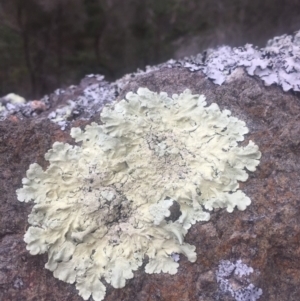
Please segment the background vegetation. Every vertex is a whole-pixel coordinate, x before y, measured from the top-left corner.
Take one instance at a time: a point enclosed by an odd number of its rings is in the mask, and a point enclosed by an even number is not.
[[[269,38],[300,29],[300,0],[131,0],[0,0],[0,96],[12,92],[17,93],[28,98],[37,98],[58,88],[77,83],[86,73],[103,73],[110,81],[124,74],[146,66],[156,64],[171,58],[194,54],[208,48],[223,44],[238,46],[249,42],[262,47]]]

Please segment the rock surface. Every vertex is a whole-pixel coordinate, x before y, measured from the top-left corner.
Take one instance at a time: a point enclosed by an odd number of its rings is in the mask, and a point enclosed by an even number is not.
[[[252,204],[243,212],[236,210],[232,213],[228,213],[224,210],[216,210],[212,213],[210,222],[198,223],[191,228],[185,240],[196,246],[197,258],[196,263],[190,263],[182,255],[177,275],[160,274],[148,275],[141,268],[135,273],[135,277],[127,282],[126,287],[117,290],[108,285],[105,301],[119,300],[158,301],[213,301],[222,300],[226,301],[285,300],[294,301],[299,300],[300,290],[300,134],[300,98],[298,93],[293,91],[284,92],[280,86],[265,87],[263,82],[258,78],[252,77],[241,67],[236,67],[221,85],[217,85],[205,76],[202,70],[191,72],[189,68],[179,65],[171,67],[166,64],[148,71],[125,77],[113,84],[105,83],[100,76],[91,76],[83,80],[79,87],[71,87],[67,91],[55,93],[42,102],[44,106],[37,104],[26,111],[12,110],[0,123],[0,300],[11,301],[78,301],[83,299],[77,295],[75,286],[55,279],[50,271],[43,268],[48,255],[31,256],[26,249],[23,236],[28,226],[27,219],[33,205],[18,202],[15,191],[21,186],[21,181],[31,163],[36,162],[46,168],[45,153],[55,141],[74,143],[69,134],[70,126],[83,126],[93,121],[99,121],[99,112],[106,101],[121,100],[128,91],[136,91],[138,87],[146,87],[155,92],[165,91],[170,94],[179,93],[188,87],[192,92],[206,95],[208,104],[215,102],[223,109],[229,109],[233,115],[246,122],[249,130],[245,143],[251,139],[258,145],[262,154],[261,162],[256,171],[250,174],[249,179],[240,185],[242,189],[252,200]],[[63,114],[65,123],[53,123],[48,115],[63,107],[70,105],[70,99],[79,114],[74,113],[74,109]],[[86,103],[80,101],[80,95],[85,95],[87,87],[93,87],[97,90]],[[94,112],[89,106],[92,101],[94,105]]]

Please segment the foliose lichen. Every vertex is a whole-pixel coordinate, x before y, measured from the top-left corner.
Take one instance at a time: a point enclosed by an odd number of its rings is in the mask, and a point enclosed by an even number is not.
[[[269,40],[265,48],[260,49],[250,44],[240,47],[221,46],[215,49],[209,49],[205,52],[178,60],[173,59],[154,67],[147,67],[145,71],[138,71],[146,73],[164,68],[186,68],[193,72],[201,70],[204,74],[216,84],[222,85],[233,71],[239,67],[244,68],[249,75],[260,78],[266,86],[276,84],[282,87],[284,91],[300,91],[300,30],[293,35],[283,35]]]
[[[127,279],[131,279],[146,257],[148,261],[145,267],[145,273],[177,273],[179,254],[185,255],[190,262],[196,261],[195,247],[183,241],[190,226],[198,221],[207,221],[210,217],[209,210],[224,208],[231,213],[236,206],[239,210],[245,210],[251,201],[239,188],[238,181],[246,181],[248,177],[246,170],[255,171],[261,155],[257,146],[251,140],[246,146],[240,147],[237,142],[243,141],[248,129],[244,122],[232,116],[229,110],[221,111],[216,103],[206,106],[204,95],[194,95],[188,90],[170,97],[164,91],[159,94],[140,87],[136,93],[128,93],[125,99],[113,105],[106,106],[101,113],[101,125],[93,123],[83,131],[79,128],[72,128],[71,135],[79,145],[56,142],[44,156],[50,165],[45,171],[36,162],[30,166],[22,188],[17,190],[18,200],[24,203],[34,200],[35,204],[28,220],[31,225],[24,237],[28,249],[32,255],[48,252],[46,267],[59,279],[69,283],[75,283],[80,295],[86,300],[92,295],[95,301],[103,300],[106,290],[102,278],[116,288],[124,287]],[[180,207],[180,216],[175,220],[169,219],[171,206],[175,201]]]
[[[50,108],[50,104],[48,100],[48,95],[39,100],[26,100],[22,97],[18,95],[12,93],[0,98],[0,121],[4,120],[11,115],[15,115],[19,117],[33,117]]]
[[[63,131],[66,127],[70,122],[70,120],[73,120],[80,116],[80,119],[88,119],[95,115],[96,113],[101,111],[105,104],[114,100],[116,95],[117,90],[117,86],[113,84],[108,83],[104,78],[104,76],[91,74],[86,76],[87,80],[89,78],[94,79],[94,83],[89,85],[83,89],[82,93],[75,98],[68,100],[66,104],[59,106],[56,110],[51,112],[48,117],[51,121],[56,123],[60,126]],[[64,93],[64,91],[60,91],[57,93]]]
[[[262,289],[256,287],[250,282],[249,275],[254,272],[253,268],[248,266],[241,261],[243,260],[238,260],[234,263],[228,260],[222,260],[220,263],[216,272],[216,276],[219,287],[222,293],[228,293],[237,301],[255,301],[259,299],[263,293]]]
[[[57,89],[51,94],[45,96],[38,100],[33,100],[21,101],[16,98],[14,94],[10,94],[5,97],[0,98],[0,121],[5,120],[8,116],[15,115],[21,119],[26,118],[34,117],[54,107],[55,109],[46,115],[51,121],[59,125],[62,130],[65,130],[68,125],[73,121],[77,119],[85,120],[90,118],[95,115],[95,113],[100,112],[105,104],[114,100],[118,90],[118,85],[113,83],[108,83],[102,75],[96,75],[90,74],[85,77],[78,86],[71,85],[65,89]]]

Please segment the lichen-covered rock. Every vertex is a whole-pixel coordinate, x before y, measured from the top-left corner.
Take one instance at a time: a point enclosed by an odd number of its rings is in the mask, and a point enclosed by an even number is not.
[[[106,289],[101,282],[101,278],[116,288],[124,288],[126,280],[134,277],[133,272],[141,266],[146,255],[150,259],[145,268],[146,273],[177,273],[178,263],[173,260],[172,254],[183,254],[193,263],[196,259],[195,247],[183,241],[187,231],[196,221],[209,221],[209,213],[203,209],[226,208],[229,213],[236,207],[243,211],[250,203],[250,199],[238,189],[238,181],[247,181],[248,175],[244,168],[254,172],[261,156],[256,145],[250,140],[247,146],[238,147],[238,142],[243,140],[248,130],[245,123],[232,116],[229,110],[221,111],[215,102],[207,108],[204,95],[194,95],[188,90],[170,97],[165,93],[154,93],[144,88],[139,88],[136,94],[131,92],[127,94],[125,99],[112,106],[104,108],[101,114],[102,125],[93,123],[83,131],[72,127],[71,136],[81,143],[80,147],[56,142],[44,157],[50,164],[45,172],[36,162],[31,165],[23,181],[23,187],[17,191],[19,201],[26,202],[32,200],[36,203],[27,221],[31,224],[24,238],[28,250],[34,255],[48,252],[49,258],[46,266],[58,279],[71,283],[75,282],[80,295],[86,300],[92,295],[95,301],[103,300]],[[167,221],[173,201],[177,202],[181,214],[177,220]]]
[[[16,116],[21,119],[25,119],[34,117],[43,118],[47,117],[49,119],[60,126],[63,131],[70,123],[70,121],[78,119],[85,120],[89,120],[100,112],[106,103],[112,102],[116,97],[118,93],[118,85],[115,83],[108,83],[104,78],[104,76],[90,74],[85,77],[78,86],[71,86],[66,89],[57,89],[50,95],[45,95],[42,99],[38,100],[29,101],[25,103],[18,102],[18,103],[7,100],[6,98],[0,99],[0,120],[4,120],[9,116]]]
[[[262,289],[256,287],[251,283],[249,279],[249,275],[253,273],[253,268],[249,267],[240,260],[235,263],[229,261],[229,260],[221,261],[216,272],[216,276],[219,286],[220,290],[224,293],[229,293],[233,297],[235,301],[255,301],[261,298],[262,293]]]
[[[72,85],[67,89],[57,89],[52,95],[44,97],[40,100],[29,101],[24,104],[23,101],[14,101],[12,97],[4,98],[0,99],[0,121],[11,115],[16,115],[20,118],[34,117],[38,115],[47,116],[52,121],[58,124],[63,131],[70,123],[70,121],[79,119],[83,120],[87,120],[94,117],[96,113],[100,112],[106,103],[112,102],[123,90],[133,77],[167,68],[173,69],[178,68],[186,68],[192,72],[201,71],[216,84],[220,85],[231,79],[231,74],[238,68],[243,68],[250,76],[254,76],[261,79],[267,87],[273,84],[281,86],[284,91],[300,91],[300,64],[299,60],[300,54],[300,30],[293,35],[285,35],[269,40],[265,48],[259,49],[252,45],[248,44],[243,47],[234,47],[222,46],[216,49],[208,49],[206,52],[179,60],[170,60],[162,64],[155,66],[149,66],[144,70],[138,70],[137,73],[129,74],[113,83],[108,83],[103,76],[90,74],[82,81],[78,87]]]
[[[168,63],[162,67],[158,66],[154,70],[125,77],[110,85],[116,87],[116,104],[131,91],[136,93],[139,87],[144,87],[158,93],[164,91],[169,95],[180,94],[187,88],[194,94],[205,94],[208,108],[215,102],[222,112],[229,109],[233,116],[245,122],[250,131],[244,136],[246,140],[237,142],[238,148],[243,149],[253,140],[263,155],[255,172],[249,171],[247,181],[239,183],[239,187],[252,201],[244,211],[234,210],[231,214],[222,208],[211,210],[209,221],[201,221],[192,225],[184,237],[184,243],[195,246],[196,262],[191,262],[183,255],[174,252],[168,258],[178,265],[176,274],[156,273],[150,275],[144,272],[149,259],[145,258],[144,264],[132,272],[128,268],[126,286],[115,290],[116,282],[103,284],[106,288],[105,301],[120,300],[154,301],[159,300],[178,301],[254,300],[298,301],[300,292],[300,254],[299,250],[300,232],[299,213],[300,153],[300,101],[297,93],[284,92],[281,86],[272,85],[266,88],[263,81],[249,74],[243,67],[233,68],[222,85],[217,85],[200,70],[192,71],[184,66]],[[85,111],[68,115],[64,132],[61,124],[54,123],[48,117],[50,113],[67,105],[69,100],[76,103],[79,96],[84,95],[84,90],[91,85],[99,83],[99,77],[86,77],[78,87],[71,87],[63,93],[54,93],[43,103],[47,106],[33,112],[26,109],[29,103],[22,107],[25,111],[16,110],[0,123],[0,299],[9,301],[22,300],[32,300],[77,301],[82,300],[74,284],[70,284],[53,277],[53,273],[44,268],[49,254],[32,256],[26,249],[26,244],[23,239],[28,227],[28,216],[33,209],[31,202],[18,202],[16,192],[22,185],[22,181],[30,164],[43,176],[51,167],[54,154],[49,151],[45,161],[44,155],[52,148],[66,146],[73,150],[82,149],[89,141],[76,143],[69,134],[71,127],[82,128],[71,134],[84,135],[84,127],[92,122],[106,126],[99,118],[100,108],[95,115],[84,115]],[[163,222],[172,224],[183,217],[175,196],[151,204],[149,211],[155,226]],[[102,298],[104,288],[89,274],[90,284],[78,276],[77,287],[86,299],[93,290],[95,298]],[[72,244],[66,244],[56,256],[57,262],[50,261],[47,265],[63,264],[73,251]],[[73,231],[73,239],[80,241],[93,234],[92,228]],[[164,156],[169,148],[159,142],[154,146],[153,151]],[[62,268],[55,274],[70,282],[75,278]],[[108,188],[100,197],[110,200],[115,193]],[[63,196],[67,183],[74,181],[66,175],[66,186],[57,188]],[[27,234],[25,239],[31,243],[32,236]],[[109,142],[106,151],[112,148],[114,144]],[[92,209],[89,202],[83,211]],[[81,262],[92,259],[83,256]],[[56,170],[58,176],[54,180],[60,179],[60,171]],[[52,221],[51,228],[60,223]],[[36,253],[42,250],[33,248]],[[139,132],[143,127],[136,127]],[[34,105],[41,108],[40,103]]]
[[[209,49],[203,54],[201,53],[195,56],[187,57],[178,61],[172,60],[162,64],[158,67],[148,67],[146,73],[164,67],[172,68],[177,67],[182,67],[187,68],[193,72],[201,70],[208,78],[212,79],[214,83],[219,85],[223,84],[233,71],[239,67],[243,67],[249,75],[258,77],[263,80],[264,84],[268,86],[276,84],[282,87],[284,91],[294,90],[295,91],[300,91],[300,78],[299,74],[300,70],[300,30],[293,36],[285,35],[269,40],[265,48],[259,49],[250,44],[248,44],[243,47],[236,47],[232,48],[228,46],[222,46],[216,49]]]

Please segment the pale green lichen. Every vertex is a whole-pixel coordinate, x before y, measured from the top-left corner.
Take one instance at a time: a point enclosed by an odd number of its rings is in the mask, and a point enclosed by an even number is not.
[[[157,94],[141,87],[136,94],[128,92],[126,99],[103,109],[101,115],[102,125],[93,123],[84,130],[75,127],[70,131],[79,146],[56,142],[44,157],[49,161],[49,166],[45,171],[37,164],[32,164],[27,172],[27,178],[23,179],[23,187],[17,191],[19,201],[32,201],[36,203],[29,217],[30,227],[25,235],[25,241],[31,254],[48,253],[49,259],[45,267],[54,272],[54,276],[69,283],[75,283],[80,295],[86,300],[92,295],[95,301],[103,300],[106,290],[100,279],[105,280],[116,288],[124,287],[126,280],[134,277],[133,272],[141,266],[146,255],[149,260],[144,270],[148,273],[166,273],[175,274],[179,265],[172,257],[173,253],[183,254],[193,263],[196,259],[195,247],[183,241],[191,225],[198,221],[209,221],[208,209],[225,208],[231,213],[235,207],[242,211],[250,204],[250,200],[239,188],[238,181],[246,181],[248,177],[246,170],[254,171],[261,155],[256,145],[251,140],[247,146],[239,147],[238,142],[243,140],[248,130],[244,122],[230,116],[230,110],[221,111],[215,103],[207,107],[204,95],[192,95],[188,89],[179,95],[168,97],[166,93]],[[173,202],[179,203],[181,214],[177,220],[168,219]]]

